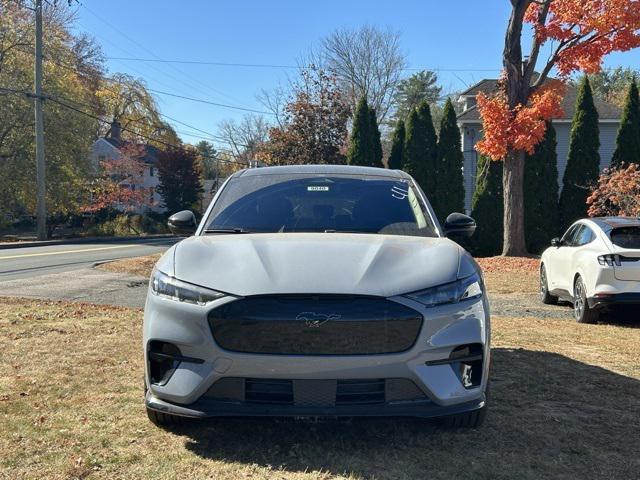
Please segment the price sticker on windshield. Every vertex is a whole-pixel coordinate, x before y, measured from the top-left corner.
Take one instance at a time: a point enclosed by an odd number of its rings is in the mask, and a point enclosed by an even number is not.
[[[324,192],[329,191],[329,187],[327,186],[307,186],[307,191],[312,192]]]

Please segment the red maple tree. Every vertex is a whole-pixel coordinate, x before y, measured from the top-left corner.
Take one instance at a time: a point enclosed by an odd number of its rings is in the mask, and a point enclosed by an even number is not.
[[[503,255],[526,255],[524,229],[523,192],[524,161],[526,152],[531,153],[544,136],[545,122],[561,115],[561,103],[564,83],[570,74],[579,71],[594,73],[600,70],[604,56],[612,52],[623,52],[640,46],[640,0],[511,0],[512,10],[507,29],[503,54],[504,71],[499,82],[499,91],[490,97],[483,94],[478,95],[478,107],[483,123],[484,138],[476,146],[478,151],[504,163],[503,189],[504,193],[504,232]],[[522,31],[525,24],[531,24],[533,35],[529,56],[522,58]],[[542,47],[548,45],[551,53],[544,63],[537,65]],[[559,79],[549,80],[549,74],[555,67]],[[536,73],[538,66],[543,67]]]

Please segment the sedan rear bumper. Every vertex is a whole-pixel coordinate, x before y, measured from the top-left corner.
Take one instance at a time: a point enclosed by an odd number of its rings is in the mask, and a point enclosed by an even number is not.
[[[609,306],[622,305],[633,305],[635,304],[640,305],[640,292],[628,292],[626,293],[612,294],[604,296],[599,296],[589,297],[587,301],[590,308],[604,308]]]
[[[225,417],[233,416],[308,417],[391,417],[396,416],[430,418],[440,417],[478,410],[485,406],[486,398],[484,393],[476,400],[459,404],[447,406],[438,405],[428,400],[423,400],[393,404],[372,405],[334,406],[329,407],[321,406],[276,405],[254,404],[243,402],[220,401],[203,397],[191,405],[179,405],[157,398],[148,391],[145,398],[145,404],[149,409],[163,413],[185,417],[196,418]]]

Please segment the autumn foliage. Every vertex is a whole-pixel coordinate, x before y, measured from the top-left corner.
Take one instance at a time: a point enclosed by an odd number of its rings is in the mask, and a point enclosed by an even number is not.
[[[547,122],[563,114],[561,104],[564,92],[564,87],[560,81],[550,81],[531,96],[528,105],[519,104],[513,109],[509,109],[506,97],[502,92],[490,97],[481,92],[476,99],[483,122],[484,138],[476,144],[477,150],[495,160],[503,159],[510,150],[518,150],[533,154],[536,146],[544,137]]]
[[[91,197],[89,202],[81,210],[87,213],[94,213],[106,208],[115,208],[124,211],[135,211],[143,207],[153,205],[149,193],[143,189],[143,174],[145,166],[141,159],[144,147],[131,144],[121,148],[121,153],[118,157],[101,162],[100,173],[93,181],[90,189]]]
[[[589,206],[588,213],[590,217],[601,216],[640,216],[640,167],[636,164],[624,165],[617,169],[607,169],[600,176],[597,187],[596,187],[586,201]]]
[[[548,0],[529,3],[523,20],[532,26],[537,47],[549,45],[551,55],[541,71],[541,79],[530,88],[525,102],[509,105],[504,85],[496,95],[489,97],[481,92],[478,96],[478,106],[484,125],[484,139],[477,144],[478,151],[496,160],[503,159],[510,151],[524,151],[531,155],[536,145],[544,138],[545,122],[561,114],[560,103],[562,99],[562,83],[572,72],[581,71],[594,74],[600,70],[603,57],[612,52],[624,52],[640,46],[640,0]],[[556,69],[561,80],[546,80],[552,68]]]

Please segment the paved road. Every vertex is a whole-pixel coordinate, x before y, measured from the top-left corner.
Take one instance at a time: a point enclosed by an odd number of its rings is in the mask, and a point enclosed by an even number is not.
[[[144,306],[147,290],[148,279],[120,273],[114,273],[92,268],[95,263],[124,258],[140,256],[163,252],[177,240],[172,238],[161,239],[138,239],[124,243],[87,243],[0,250],[0,296],[10,296],[68,300],[117,305],[140,308]]]
[[[137,239],[123,243],[83,243],[63,245],[7,249],[0,250],[0,282],[39,276],[86,268],[96,263],[110,260],[154,254],[164,251],[177,241],[173,238],[153,238],[149,239]]]

